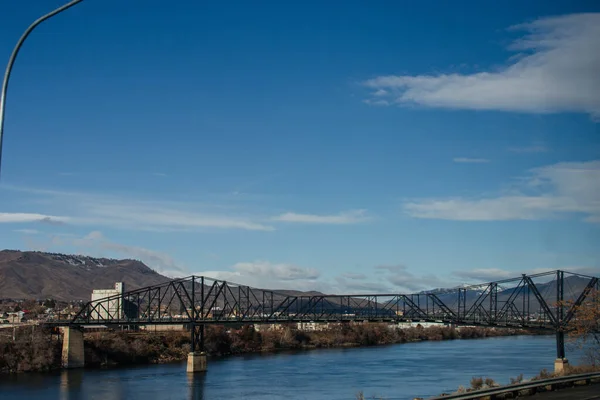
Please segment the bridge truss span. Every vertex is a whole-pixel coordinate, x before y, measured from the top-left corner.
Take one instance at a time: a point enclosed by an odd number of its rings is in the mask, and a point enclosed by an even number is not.
[[[560,271],[552,271],[547,273],[521,276],[516,278],[476,285],[408,294],[389,293],[333,295],[329,294],[265,290],[201,276],[192,276],[134,290],[86,303],[72,320],[57,322],[63,325],[109,325],[132,326],[174,324],[183,324],[189,327],[194,345],[202,347],[204,326],[210,324],[270,324],[275,323],[373,321],[396,323],[421,321],[463,325],[554,330],[557,334],[557,358],[564,358],[564,332],[569,321],[576,316],[577,307],[582,304],[592,289],[598,289],[598,278]]]

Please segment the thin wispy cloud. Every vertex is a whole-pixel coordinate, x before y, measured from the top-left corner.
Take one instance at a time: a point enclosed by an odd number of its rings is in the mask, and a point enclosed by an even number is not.
[[[298,266],[293,264],[285,263],[275,263],[267,261],[239,262],[224,270],[195,271],[194,274],[264,289],[279,289],[313,291],[317,291],[328,294],[402,293],[408,294],[458,284],[458,280],[451,278],[444,278],[430,274],[422,275],[413,272],[403,265],[398,265],[375,267],[375,271],[382,272],[379,274],[341,273],[331,278],[324,277],[317,269]]]
[[[239,229],[243,230],[272,231],[273,227],[241,217],[214,214],[195,210],[179,210],[157,204],[148,204],[143,202],[133,203],[118,202],[108,203],[98,203],[88,206],[89,218],[83,217],[77,221],[99,224],[103,224],[125,228],[136,227],[140,228],[144,227],[150,230],[190,230],[200,228]]]
[[[107,227],[128,230],[164,232],[183,231],[193,231],[211,229],[261,231],[275,231],[272,222],[341,225],[357,224],[372,220],[365,210],[352,210],[335,214],[306,214],[290,212],[274,216],[263,215],[266,213],[253,214],[244,211],[243,206],[237,205],[199,203],[191,201],[187,202],[148,200],[125,196],[90,193],[63,192],[56,190],[17,188],[4,186],[9,190],[19,191],[32,195],[36,202],[41,200],[45,208],[53,210],[61,210],[60,216],[40,213],[0,213],[0,222],[34,222],[50,224],[65,224],[95,228]]]
[[[406,294],[448,286],[452,282],[437,275],[429,274],[423,275],[413,273],[406,265],[400,264],[395,265],[380,265],[374,267],[376,274],[380,276],[380,280],[384,281],[393,286],[392,290],[396,293],[402,293]]]
[[[493,197],[471,198],[456,197],[452,198],[435,198],[407,201],[403,206],[406,213],[410,216],[416,218],[471,221],[530,220],[565,218],[576,214],[585,221],[591,223],[600,223],[600,160],[585,162],[560,163],[531,170],[527,176],[521,179],[521,185],[508,193]]]
[[[374,106],[388,106],[392,104],[390,101],[383,99],[365,99],[362,101],[366,104]]]
[[[531,145],[533,146],[517,147],[511,147],[508,149],[510,152],[517,153],[544,153],[549,151],[549,148],[543,145]]]
[[[340,275],[340,276],[347,279],[358,280],[366,280],[367,278],[368,277],[364,274],[360,273],[344,273]]]
[[[392,291],[389,284],[385,282],[381,281],[374,281],[368,278],[360,279],[355,279],[349,278],[345,275],[347,274],[343,274],[335,277],[335,281],[338,286],[344,288],[344,294],[377,293],[388,293]]]
[[[62,216],[57,216],[34,213],[0,213],[0,223],[34,223],[61,224],[69,222],[70,218]]]
[[[362,223],[371,220],[367,215],[366,210],[353,210],[333,215],[304,214],[300,213],[290,212],[282,214],[274,218],[276,221],[292,223],[317,224],[326,224],[341,225]]]
[[[477,158],[459,157],[455,157],[457,158],[453,158],[453,162],[458,163],[489,163],[490,161],[489,159],[481,158]]]
[[[27,235],[36,235],[40,233],[40,231],[33,229],[15,229],[14,232]]]
[[[273,227],[241,214],[225,214],[220,207],[188,202],[149,201],[123,196],[86,193],[63,192],[54,190],[9,188],[9,190],[19,190],[30,194],[37,200],[43,200],[44,206],[62,211],[60,216],[38,213],[0,213],[0,223],[19,223],[34,222],[50,224],[65,224],[96,227],[110,227],[119,229],[166,232],[171,231],[192,231],[202,229],[231,229],[255,231],[273,231]]]
[[[523,36],[512,43],[509,49],[517,52],[517,57],[511,57],[505,66],[484,72],[464,74],[400,75],[380,76],[366,81],[363,85],[375,90],[366,102],[370,104],[384,105],[383,101],[398,105],[418,104],[422,106],[457,109],[490,110],[536,113],[575,112],[586,113],[595,118],[600,118],[600,80],[597,75],[600,70],[600,13],[586,13],[544,18],[510,28],[511,31],[526,32]]]
[[[195,274],[259,288],[276,289],[317,290],[331,290],[331,286],[320,280],[321,275],[319,271],[313,268],[309,268],[287,263],[275,263],[263,260],[249,262],[240,262],[223,271],[198,271],[193,273]]]

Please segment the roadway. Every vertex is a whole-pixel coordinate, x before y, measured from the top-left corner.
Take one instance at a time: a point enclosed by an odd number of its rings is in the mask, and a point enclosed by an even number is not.
[[[555,391],[539,393],[532,396],[525,397],[525,398],[545,400],[600,400],[600,384],[593,384],[589,385],[563,389]]]

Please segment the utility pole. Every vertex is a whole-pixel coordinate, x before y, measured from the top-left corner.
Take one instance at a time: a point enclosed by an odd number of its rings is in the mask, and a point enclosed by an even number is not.
[[[11,54],[5,71],[0,94],[0,172],[1,174],[2,160],[2,147],[4,135],[4,123],[5,117],[6,99],[8,84],[13,65],[20,49],[26,39],[33,30],[40,24],[46,20],[66,10],[79,3],[84,0],[72,0],[72,1],[37,19],[27,28],[18,41]]]

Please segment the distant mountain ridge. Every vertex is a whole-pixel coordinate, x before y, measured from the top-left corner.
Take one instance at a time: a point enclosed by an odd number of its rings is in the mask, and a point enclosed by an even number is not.
[[[124,282],[126,291],[165,283],[171,279],[156,272],[140,261],[128,259],[95,258],[90,256],[30,251],[4,250],[0,252],[0,299],[41,299],[50,298],[66,301],[79,300],[90,301],[92,289],[108,289],[114,287],[114,282]],[[575,299],[588,283],[588,279],[574,276],[565,277],[565,299]],[[457,292],[459,287],[441,288],[420,292],[422,294],[435,293],[441,301],[453,309],[458,302]],[[469,308],[487,288],[488,284],[480,285],[460,285],[466,288],[466,304]],[[538,289],[549,304],[555,302],[556,282],[552,282],[538,284]],[[305,292],[293,290],[275,290],[280,296],[322,296],[323,293],[313,291]],[[498,300],[501,305],[507,301],[513,290],[511,286],[498,288]],[[340,303],[333,298],[327,301],[332,308],[340,308]],[[531,306],[540,307],[532,294]]]
[[[126,290],[130,290],[166,282],[170,279],[158,273],[147,266],[141,261],[128,259],[121,260],[105,258],[97,258],[81,255],[70,255],[55,253],[9,250],[2,250],[0,254],[0,298],[27,299],[33,298],[37,299],[52,298],[65,301],[76,300],[82,300],[89,301],[93,289],[106,289],[114,287],[114,282],[124,282]]]

